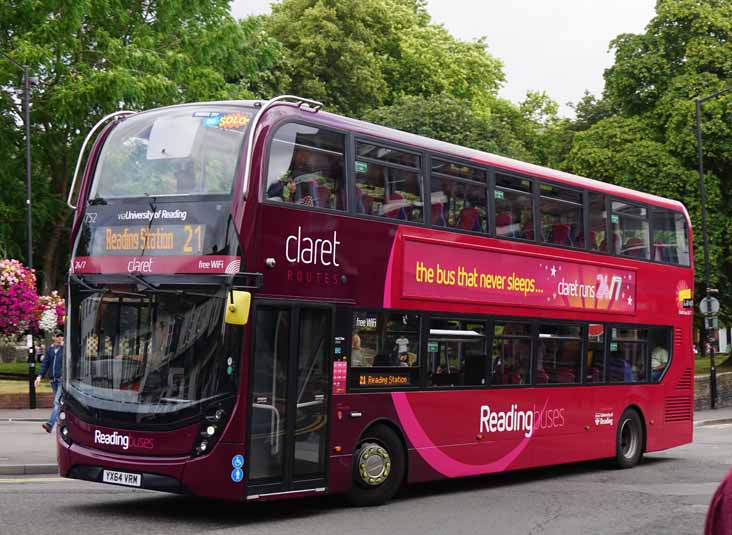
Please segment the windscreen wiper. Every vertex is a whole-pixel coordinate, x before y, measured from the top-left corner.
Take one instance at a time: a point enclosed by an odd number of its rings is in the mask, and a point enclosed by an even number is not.
[[[83,287],[87,290],[96,293],[104,293],[110,290],[106,288],[95,287],[90,285],[86,281],[82,276],[74,274],[70,274],[69,276],[72,281],[78,284]]]
[[[131,273],[126,276],[138,283],[148,291],[161,294],[175,295],[181,297],[192,296],[199,297],[224,299],[224,297],[212,293],[192,292],[187,290],[177,289],[169,289],[161,288],[149,282],[139,273]]]

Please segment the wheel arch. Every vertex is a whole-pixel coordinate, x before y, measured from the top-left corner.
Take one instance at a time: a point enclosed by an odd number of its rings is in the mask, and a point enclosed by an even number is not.
[[[641,451],[646,454],[646,447],[648,431],[647,426],[646,419],[643,411],[637,403],[630,403],[624,408],[623,413],[628,410],[632,410],[636,412],[640,419],[642,427],[642,442]]]

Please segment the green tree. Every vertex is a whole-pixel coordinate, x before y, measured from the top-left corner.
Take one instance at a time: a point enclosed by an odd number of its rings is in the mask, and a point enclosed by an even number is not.
[[[709,95],[732,85],[732,3],[728,0],[658,0],[655,15],[641,35],[622,34],[610,43],[615,55],[615,63],[605,73],[606,86],[603,100],[582,100],[582,114],[579,107],[572,147],[564,163],[568,170],[680,200],[687,206],[695,228],[696,244],[695,248],[697,295],[703,294],[703,264],[695,130],[695,98]],[[703,117],[704,155],[712,279],[712,284],[720,288],[726,318],[732,320],[732,246],[728,238],[732,225],[732,96],[727,95],[705,103]]]
[[[31,136],[33,145],[34,239],[39,258],[35,263],[44,272],[46,287],[54,287],[66,265],[70,212],[64,203],[81,141],[94,123],[104,115],[120,108],[138,110],[186,101],[253,97],[274,92],[287,81],[283,66],[286,59],[280,45],[264,32],[261,19],[255,18],[238,23],[229,14],[229,0],[198,2],[147,0],[136,2],[125,0],[10,0],[10,5],[0,11],[0,49],[29,68],[41,80],[32,93]],[[18,245],[24,241],[23,225],[18,224],[26,206],[20,202],[23,176],[24,143],[20,107],[12,88],[19,86],[19,76],[12,64],[0,60],[0,97],[3,103],[0,155],[5,163],[0,170],[0,212],[5,223],[0,225],[0,238],[13,255],[20,253]]]
[[[483,39],[468,44],[454,38],[441,26],[431,23],[423,0],[366,0],[355,2],[348,0],[285,0],[280,4],[274,4],[268,27],[270,32],[289,52],[291,92],[322,101],[329,109],[360,118],[369,110],[396,103],[404,96],[428,97],[445,93],[459,99],[481,102],[495,95],[504,79],[501,62],[489,54]]]
[[[431,97],[417,96],[406,96],[393,105],[378,108],[366,114],[366,120],[394,128],[451,143],[475,149],[527,160],[532,158],[522,141],[514,135],[511,114],[502,113],[487,114],[475,111],[471,106],[471,102],[443,94]],[[503,102],[503,107],[515,116],[519,116],[517,110],[509,103]]]

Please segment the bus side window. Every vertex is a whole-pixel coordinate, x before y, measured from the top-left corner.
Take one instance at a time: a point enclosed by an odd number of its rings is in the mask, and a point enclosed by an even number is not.
[[[534,236],[532,182],[528,180],[501,174],[496,174],[496,186],[494,194],[495,200],[495,215],[496,233],[498,237],[517,238],[529,240],[534,240]]]
[[[531,329],[529,324],[496,323],[494,329],[491,370],[492,371],[491,384],[496,386],[505,385],[511,385],[528,384],[530,380],[531,345]]]
[[[650,240],[647,207],[613,200],[611,221],[614,235],[618,239],[614,246],[614,253],[624,256],[646,259],[650,259]]]
[[[488,365],[486,351],[486,329],[484,323],[452,319],[432,318],[430,322],[430,327],[427,345],[428,386],[454,387],[459,386],[481,386],[487,384],[487,375]]]
[[[600,193],[589,191],[589,232],[583,235],[580,247],[584,247],[584,239],[589,240],[589,249],[593,251],[608,252],[607,231],[606,223],[607,219],[606,196]]]
[[[539,184],[540,193],[539,206],[541,221],[541,238],[543,242],[572,247],[584,247],[583,218],[583,196],[581,192],[548,184],[543,183]]]
[[[273,137],[270,152],[265,196],[267,200],[328,209],[345,210],[346,204],[346,194],[344,168],[344,135],[324,129],[292,123],[288,123],[279,128]]]
[[[359,311],[353,314],[353,328],[351,341],[350,366],[357,372],[351,375],[353,387],[374,386],[416,386],[419,380],[420,330],[420,318],[419,314],[386,311],[376,312]],[[387,379],[397,377],[397,382],[381,383],[381,379]]]
[[[539,335],[536,359],[536,384],[544,383],[555,384],[567,384],[580,382],[581,346],[582,346],[581,329],[579,325],[540,325],[539,330]]]
[[[650,370],[652,382],[659,382],[670,362],[670,350],[671,328],[667,327],[650,327],[648,337],[650,353]]]
[[[646,359],[648,329],[619,327],[612,329],[610,345],[610,352],[608,362],[608,381],[612,383],[634,383],[647,381],[647,364]]]
[[[356,200],[355,212],[413,222],[424,222],[424,209],[423,178],[421,172],[421,157],[415,154],[359,141],[356,145],[356,188],[354,194]]]
[[[651,248],[651,260],[678,265],[689,266],[689,258],[688,227],[683,214],[666,209],[654,208],[651,213],[651,227],[652,231]]]
[[[487,232],[487,186],[488,176],[486,171],[482,169],[441,160],[433,159],[431,166],[431,222],[433,226],[447,227],[475,232]]]
[[[590,324],[588,327],[588,338],[586,350],[586,354],[584,374],[585,376],[584,383],[600,383],[604,381],[605,373],[605,348],[604,344],[605,336],[605,329],[603,324]]]

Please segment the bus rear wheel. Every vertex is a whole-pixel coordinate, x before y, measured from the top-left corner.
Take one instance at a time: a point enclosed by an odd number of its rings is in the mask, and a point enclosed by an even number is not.
[[[354,451],[353,460],[353,483],[351,491],[347,495],[348,501],[355,506],[372,506],[381,504],[389,500],[397,493],[404,479],[406,456],[401,442],[395,432],[387,426],[378,424],[368,430]]]
[[[620,418],[617,429],[616,438],[616,462],[619,468],[625,469],[636,466],[641,460],[643,453],[644,434],[643,427],[640,417],[637,411],[633,409],[626,409]]]

